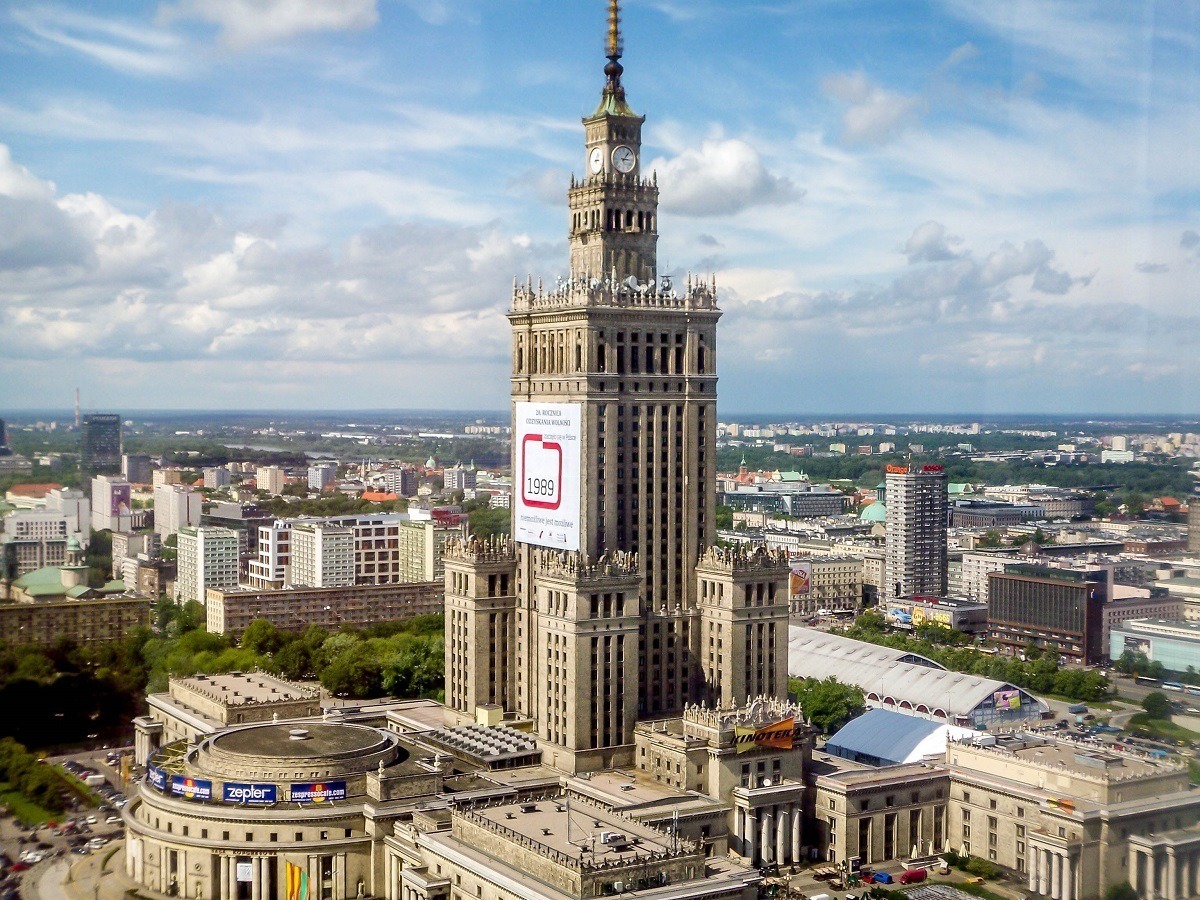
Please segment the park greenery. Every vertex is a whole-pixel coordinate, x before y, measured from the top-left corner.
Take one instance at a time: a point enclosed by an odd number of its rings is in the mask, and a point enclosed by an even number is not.
[[[6,783],[11,791],[18,793],[22,799],[33,806],[52,813],[59,812],[65,808],[64,793],[70,796],[71,789],[57,770],[51,766],[40,763],[37,757],[24,746],[10,737],[0,738],[0,782]]]
[[[789,692],[795,696],[800,705],[806,720],[821,733],[827,735],[832,734],[865,710],[865,699],[862,691],[857,687],[841,683],[831,676],[823,680],[812,678],[789,678]]]
[[[1126,650],[1112,665],[1115,670],[1124,674],[1148,677],[1160,680],[1171,678],[1184,684],[1193,685],[1200,685],[1200,675],[1193,666],[1182,672],[1173,672],[1165,668],[1160,661],[1151,661],[1144,653]]]
[[[858,617],[854,624],[841,632],[848,637],[924,656],[952,670],[1008,682],[1037,694],[1051,694],[1081,702],[1099,701],[1109,695],[1109,684],[1101,673],[1085,669],[1060,667],[1054,653],[1046,653],[1032,646],[1026,648],[1025,660],[996,653],[990,654],[969,645],[970,636],[935,625],[919,625],[911,634],[891,630],[880,612],[868,611]]]
[[[301,632],[282,631],[264,620],[252,623],[238,639],[205,631],[203,607],[193,602],[182,607],[164,599],[155,611],[155,629],[137,629],[118,642],[81,646],[65,639],[50,648],[0,646],[0,709],[23,710],[21,715],[0,718],[0,733],[39,749],[75,745],[88,740],[115,741],[128,736],[131,718],[143,712],[145,693],[165,691],[169,676],[260,669],[294,680],[318,680],[331,694],[355,698],[388,696],[440,698],[443,684],[443,618],[439,615],[331,632],[313,625]]]

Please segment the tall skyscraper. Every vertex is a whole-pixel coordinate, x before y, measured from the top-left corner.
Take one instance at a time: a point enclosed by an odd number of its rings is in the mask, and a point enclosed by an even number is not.
[[[1188,539],[1188,553],[1200,554],[1200,480],[1194,484],[1192,494],[1189,500],[1188,513],[1188,527],[1187,531]]]
[[[887,465],[886,474],[886,490],[887,504],[884,598],[918,595],[944,596],[948,588],[947,533],[948,490],[947,478],[941,465]]]
[[[111,414],[93,414],[84,417],[81,424],[80,443],[80,470],[88,476],[103,475],[119,475],[121,471],[121,420],[119,415]]]
[[[787,600],[785,562],[777,555],[712,549],[715,532],[716,328],[720,315],[714,282],[689,277],[678,287],[657,271],[658,186],[642,169],[641,130],[645,120],[631,109],[624,86],[618,3],[611,0],[606,75],[599,106],[583,120],[585,173],[568,190],[570,263],[568,276],[549,289],[530,280],[513,288],[512,311],[513,486],[513,544],[470,544],[446,554],[447,703],[465,712],[489,703],[532,718],[551,764],[573,772],[632,762],[632,730],[637,719],[672,712],[697,701],[726,707],[749,696],[786,691]]]

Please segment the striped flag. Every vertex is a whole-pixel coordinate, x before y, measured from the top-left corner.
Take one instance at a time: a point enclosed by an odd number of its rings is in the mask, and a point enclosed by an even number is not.
[[[286,900],[308,900],[308,872],[301,867],[290,862],[285,862]]]

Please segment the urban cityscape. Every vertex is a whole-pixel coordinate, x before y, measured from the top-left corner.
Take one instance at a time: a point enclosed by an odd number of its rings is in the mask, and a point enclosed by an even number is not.
[[[472,312],[433,279],[461,276],[431,245],[354,234],[345,255],[420,270],[428,317],[346,328],[333,306],[375,307],[371,289],[311,240],[289,295],[289,323],[212,324],[277,296],[245,275],[270,268],[285,251],[250,232],[289,226],[246,222],[234,255],[193,265],[175,290],[191,312],[121,334],[138,346],[107,357],[90,345],[88,291],[117,289],[111,322],[131,322],[173,275],[121,282],[127,245],[223,228],[180,206],[126,216],[97,194],[67,196],[1,149],[0,220],[20,226],[0,251],[0,478],[0,900],[467,900],[582,900],[597,897],[847,900],[1188,900],[1200,894],[1200,383],[1183,355],[1196,325],[1185,281],[1200,238],[1171,234],[1187,260],[1138,262],[1138,277],[1163,276],[1159,310],[1087,292],[1115,290],[1102,253],[1054,252],[1033,238],[978,259],[936,220],[917,225],[903,253],[929,277],[959,285],[939,301],[912,284],[876,290],[866,256],[857,288],[772,292],[773,275],[743,244],[755,227],[731,222],[731,248],[696,228],[720,229],[700,181],[741,211],[786,206],[800,219],[807,189],[768,171],[749,143],[683,126],[670,86],[706,73],[714,104],[733,104],[756,68],[640,65],[655,28],[724,28],[740,54],[744,22],[714,4],[599,0],[557,8],[532,31],[583,61],[578,80],[550,65],[538,76],[512,47],[490,66],[585,113],[564,127],[563,109],[541,110],[541,129],[571,135],[570,172],[554,170],[553,212],[557,240],[470,251],[473,273],[514,261],[553,268],[504,276],[501,312]],[[77,53],[111,68],[186,84],[197,35],[216,28],[213,53],[287,71],[293,49],[333,84],[400,98],[370,81],[374,55],[336,61],[321,40],[411,24],[422,63],[437,28],[469,33],[492,14],[484,3],[265,2],[263,8],[197,0],[162,4],[145,21],[42,6],[12,8],[10,25],[28,54]],[[882,145],[967,87],[954,73],[992,52],[987,27],[1037,46],[1063,13],[1052,3],[1019,27],[993,11],[949,12],[939,26],[965,34],[908,102],[857,72],[826,76],[820,91],[847,105],[838,152],[850,187],[849,147]],[[105,225],[96,284],[68,287],[53,235],[80,212]],[[848,317],[865,302],[875,313],[837,338],[803,337],[786,365],[777,350],[809,316]],[[1062,303],[1037,320],[1019,293],[1038,302],[1090,303],[1127,343],[1102,358],[1090,322]],[[848,13],[807,13],[791,3],[744,12],[789,31],[811,14],[830,30]],[[1048,66],[1007,100],[1023,110],[1067,76]],[[407,321],[412,346],[382,380],[391,327]],[[1149,43],[1173,61],[1183,41],[1167,22],[1150,28]],[[507,191],[532,208],[546,179],[512,175]],[[430,147],[461,124],[426,106]],[[1061,333],[1058,358],[1040,340],[1019,336],[1032,322]],[[222,180],[201,165],[184,176],[164,165],[148,179]],[[1113,42],[1126,22],[1097,15],[1090,36]],[[236,268],[240,286],[216,304],[204,292]],[[986,304],[995,330],[974,334],[967,303]],[[115,387],[112,362],[122,358],[145,388]],[[688,242],[709,247],[681,269],[665,259]],[[758,173],[697,161],[730,150]],[[503,144],[522,140],[496,117],[479,124]],[[896,14],[897,29],[920,33],[926,13]],[[279,357],[255,357],[252,342],[279,343]],[[338,140],[371,144],[376,138],[349,128]],[[291,391],[306,360],[309,391]],[[1078,50],[1071,72],[1097,64]]]

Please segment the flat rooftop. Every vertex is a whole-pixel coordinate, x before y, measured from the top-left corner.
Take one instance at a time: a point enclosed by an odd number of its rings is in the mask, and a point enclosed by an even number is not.
[[[576,778],[571,783],[571,787],[617,807],[630,806],[686,800],[689,795],[651,778],[645,773],[634,770],[593,772],[587,779]]]
[[[997,743],[993,749],[1008,753],[1021,760],[1041,765],[1060,766],[1082,775],[1086,774],[1101,775],[1107,774],[1124,778],[1132,776],[1146,776],[1165,772],[1177,767],[1163,764],[1131,754],[1120,753],[1075,742],[1041,738],[1026,734],[1001,735],[997,735]],[[962,744],[951,743],[947,748],[960,748]]]
[[[590,863],[630,862],[648,858],[652,855],[677,852],[671,837],[657,830],[614,814],[598,805],[579,800],[562,797],[546,800],[510,803],[472,810],[474,814],[533,843],[557,851],[575,859],[581,858]],[[621,834],[626,839],[624,843],[602,843],[601,836],[606,832]]]
[[[261,703],[317,699],[320,695],[319,688],[290,682],[267,673],[256,672],[238,672],[171,678],[171,685],[209,698],[230,706],[250,703]]]

